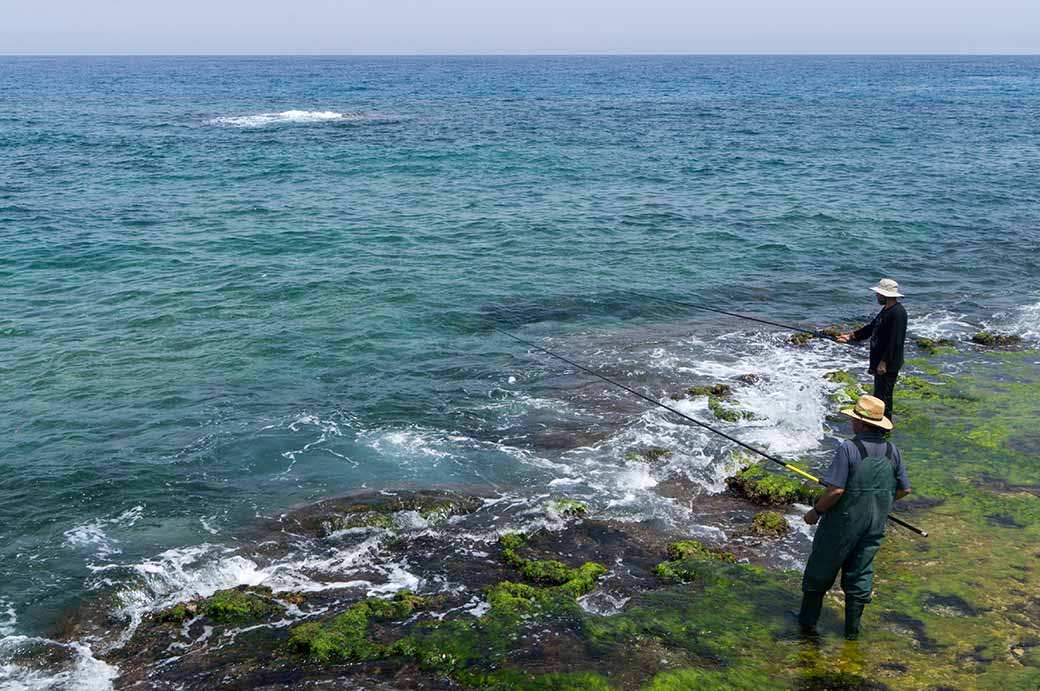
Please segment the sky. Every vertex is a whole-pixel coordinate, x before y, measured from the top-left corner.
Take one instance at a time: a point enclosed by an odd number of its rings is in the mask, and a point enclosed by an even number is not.
[[[568,53],[1040,53],[1040,0],[44,0],[0,0],[0,54],[293,54]]]

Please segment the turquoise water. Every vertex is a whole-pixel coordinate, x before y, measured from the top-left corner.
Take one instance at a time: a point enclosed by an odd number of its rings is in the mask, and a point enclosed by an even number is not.
[[[661,396],[691,381],[757,371],[767,382],[742,402],[767,420],[736,427],[744,437],[794,455],[824,455],[830,438],[822,371],[857,362],[854,354],[824,344],[794,353],[781,334],[632,296],[624,289],[709,300],[721,307],[811,325],[861,321],[874,310],[866,285],[887,274],[906,285],[912,333],[964,337],[981,324],[1037,339],[1040,267],[1040,57],[469,57],[465,58],[0,58],[0,424],[0,531],[0,623],[4,634],[46,634],[63,613],[104,589],[138,582],[149,564],[169,565],[205,544],[227,544],[257,517],[349,489],[455,484],[491,486],[508,495],[577,494],[609,515],[662,518],[712,533],[707,520],[654,494],[663,472],[682,474],[707,492],[720,490],[726,449],[710,438],[658,418],[494,333],[506,325]],[[665,440],[683,449],[667,472],[624,461],[630,446]],[[197,583],[195,570],[159,594]]]

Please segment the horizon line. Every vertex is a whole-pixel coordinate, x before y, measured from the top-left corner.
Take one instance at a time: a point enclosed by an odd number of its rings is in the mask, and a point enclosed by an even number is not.
[[[786,52],[717,51],[709,52],[642,52],[638,51],[618,52],[568,52],[534,51],[472,52],[432,51],[428,52],[276,52],[269,53],[239,52],[218,53],[162,52],[91,53],[87,52],[51,53],[42,52],[0,53],[1,58],[54,58],[185,57],[231,58],[236,57],[457,57],[692,57],[900,57],[922,56],[945,57],[1040,57],[1040,51],[977,51],[955,52],[932,51],[882,52],[861,51],[843,52],[810,51]]]

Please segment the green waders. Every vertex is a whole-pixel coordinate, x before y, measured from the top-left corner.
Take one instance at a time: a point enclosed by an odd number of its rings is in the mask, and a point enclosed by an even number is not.
[[[822,610],[823,597],[833,584],[840,569],[842,574],[841,586],[845,594],[845,637],[853,641],[858,636],[860,619],[864,607],[871,599],[873,576],[873,560],[882,542],[887,515],[894,500],[897,487],[891,445],[886,443],[886,456],[868,456],[865,446],[858,440],[854,440],[861,457],[849,479],[839,501],[821,517],[813,542],[812,550],[803,577],[803,601],[798,620],[804,630],[813,632]]]

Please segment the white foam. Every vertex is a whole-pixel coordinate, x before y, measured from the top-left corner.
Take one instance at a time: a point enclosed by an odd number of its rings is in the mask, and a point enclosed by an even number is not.
[[[47,639],[21,636],[7,636],[0,640],[0,689],[5,691],[109,691],[114,688],[113,682],[119,675],[119,669],[95,658],[90,646],[75,642],[67,644]],[[10,660],[10,654],[27,647],[48,647],[65,648],[73,652],[70,660],[56,664],[53,668],[45,669],[24,666]]]
[[[1021,306],[1013,310],[995,315],[993,319],[985,321],[983,325],[987,328],[999,332],[1017,335],[1026,340],[1033,341],[1040,341],[1040,300],[1038,302]]]
[[[14,631],[17,623],[17,613],[12,602],[5,598],[0,598],[0,637],[10,636]]]
[[[966,337],[977,331],[977,327],[968,321],[967,314],[943,309],[912,317],[910,324],[910,329],[914,335],[937,340],[946,338],[955,339]]]
[[[65,539],[64,546],[75,549],[91,549],[97,557],[108,557],[122,552],[117,546],[118,540],[109,536],[106,529],[113,527],[127,528],[131,527],[139,520],[143,513],[144,506],[136,506],[113,518],[98,518],[85,522],[67,530],[63,534]]]
[[[298,110],[286,110],[288,111],[235,116],[223,116],[214,118],[209,121],[210,124],[244,128],[253,128],[281,124],[300,124],[359,120],[364,118],[366,114],[358,112],[316,111]]]

